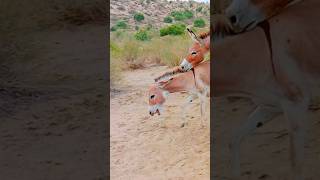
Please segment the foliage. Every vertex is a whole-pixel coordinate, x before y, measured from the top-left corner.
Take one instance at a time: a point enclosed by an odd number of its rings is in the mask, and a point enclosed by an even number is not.
[[[118,20],[120,21],[117,21],[115,25],[111,27],[111,31],[117,31],[119,29],[127,29],[128,27],[128,23],[127,25],[126,21],[122,20]]]
[[[141,13],[135,13],[134,15],[134,19],[139,22],[142,22],[140,21],[144,20],[144,15]]]
[[[194,26],[196,27],[200,27],[201,28],[206,26],[204,25],[206,25],[204,20],[201,18],[199,18],[194,21]]]
[[[197,8],[196,9],[197,12],[201,12],[203,8],[204,7],[200,6]]]
[[[160,36],[173,35],[180,35],[185,33],[185,28],[187,27],[183,24],[173,24],[169,26],[167,26],[165,27],[160,29]]]
[[[153,26],[151,25],[153,24],[148,24],[146,28],[147,30],[151,30]]]
[[[112,26],[111,29],[111,31],[116,31],[117,29],[117,27],[116,26]]]
[[[173,17],[168,16],[164,17],[164,20],[162,20],[166,23],[172,23],[173,19],[171,18]]]
[[[120,29],[124,29],[128,28],[128,25],[125,21],[121,20],[123,21],[117,21],[115,26]]]
[[[184,10],[186,11],[173,11],[169,14],[177,21],[181,21],[187,19],[189,19],[193,17],[193,15],[192,11],[188,10]]]
[[[148,34],[147,30],[138,30],[140,31],[136,32],[134,36],[136,40],[145,41],[147,41],[151,39],[150,35]]]
[[[193,18],[193,16],[194,16],[192,11],[188,10],[185,10],[183,13],[187,20],[188,19]]]

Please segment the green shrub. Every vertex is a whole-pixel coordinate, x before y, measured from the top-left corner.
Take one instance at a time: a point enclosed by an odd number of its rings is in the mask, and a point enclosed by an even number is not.
[[[185,33],[185,28],[187,27],[183,24],[172,24],[174,25],[167,26],[161,29],[160,30],[160,36],[173,35],[180,35]]]
[[[205,21],[201,18],[199,18],[194,21],[194,26],[197,27],[201,27],[199,28],[205,27]]]
[[[173,19],[169,16],[167,16],[164,18],[164,22],[167,23],[172,23]]]
[[[189,19],[193,17],[193,12],[192,12],[189,10],[185,10],[183,13],[186,19]]]
[[[134,19],[139,22],[142,22],[140,21],[144,20],[144,15],[141,13],[135,13],[134,15]]]
[[[184,10],[186,11],[172,11],[170,15],[177,21],[181,21],[187,19],[189,19],[193,17],[193,13],[189,10]]]
[[[201,12],[203,8],[201,5],[200,7],[196,8],[197,13],[198,12]]]
[[[147,30],[141,30],[137,32],[134,36],[137,40],[143,41],[147,41],[151,39],[151,38],[148,34]]]
[[[139,26],[135,26],[135,30],[138,31],[139,30]]]
[[[117,30],[117,26],[112,26],[111,29],[111,31],[116,31]]]
[[[116,25],[114,25],[118,28],[116,29],[124,29],[128,28],[128,26],[126,22],[122,20],[121,21],[117,21]]]
[[[174,17],[175,20],[177,21],[181,21],[185,19],[185,18],[182,12],[180,11],[173,11],[172,13],[171,11],[171,16]]]

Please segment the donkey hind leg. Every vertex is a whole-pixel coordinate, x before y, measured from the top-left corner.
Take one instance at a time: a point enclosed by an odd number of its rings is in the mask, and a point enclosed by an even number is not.
[[[240,177],[240,145],[241,141],[245,136],[250,134],[251,133],[257,128],[261,126],[268,121],[273,119],[275,117],[280,114],[280,110],[274,107],[266,106],[258,106],[249,116],[245,123],[246,124],[241,125],[241,127],[234,132],[230,146],[231,154],[231,165],[232,175],[235,179],[236,178]]]
[[[308,103],[300,103],[286,102],[282,104],[284,111],[286,117],[289,123],[290,127],[290,146],[291,150],[290,154],[292,168],[293,174],[292,172],[293,178],[295,180],[302,180],[303,178],[303,170],[304,148],[304,141],[306,130],[306,126],[308,118]]]
[[[187,97],[187,101],[183,104],[181,108],[181,112],[182,122],[181,127],[184,127],[188,123],[186,119],[186,112],[187,106],[188,108],[190,104],[191,106],[191,104],[197,97],[196,95],[192,94],[191,95]]]
[[[199,93],[198,96],[200,100],[200,104],[201,120],[201,127],[204,127],[204,123],[207,121],[206,114],[206,93]]]

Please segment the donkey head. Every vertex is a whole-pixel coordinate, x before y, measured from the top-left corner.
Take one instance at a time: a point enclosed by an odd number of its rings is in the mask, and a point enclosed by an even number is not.
[[[210,47],[210,37],[209,33],[206,33],[202,35],[198,36],[188,27],[187,29],[188,33],[194,41],[194,42],[193,46],[189,49],[188,55],[183,59],[180,65],[181,70],[184,71],[188,71],[190,70],[204,60],[204,58],[205,54],[209,51]]]
[[[257,26],[257,24],[267,19],[276,14],[280,11],[290,3],[294,1],[295,0],[233,0],[230,5],[225,11],[226,14],[232,23],[233,29],[236,33],[241,32],[248,30],[250,30]]]
[[[149,114],[152,116],[157,113],[159,116],[163,109],[163,104],[165,103],[166,99],[168,96],[169,92],[164,89],[163,88],[173,79],[171,78],[170,80],[164,81],[159,82],[152,85],[150,87],[148,91],[149,101]]]

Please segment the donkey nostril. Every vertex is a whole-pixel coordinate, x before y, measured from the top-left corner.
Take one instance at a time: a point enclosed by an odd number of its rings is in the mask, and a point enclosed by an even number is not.
[[[149,114],[151,115],[152,114],[149,110]]]
[[[232,24],[235,24],[237,21],[237,19],[235,15],[234,15],[230,17],[230,20]]]

